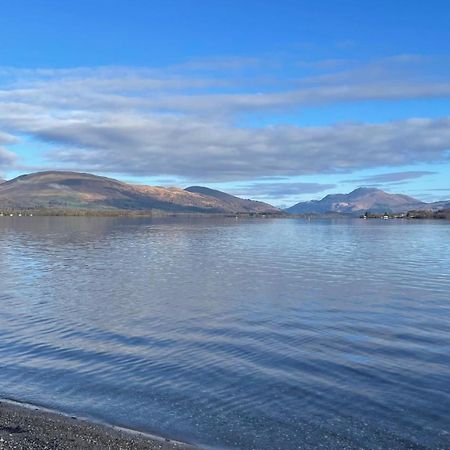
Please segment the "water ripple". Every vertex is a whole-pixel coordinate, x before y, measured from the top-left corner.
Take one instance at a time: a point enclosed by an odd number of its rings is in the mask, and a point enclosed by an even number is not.
[[[23,222],[15,218],[0,218],[0,394],[124,426],[169,435],[212,448],[269,449],[361,449],[450,449],[450,274],[450,226],[444,222],[403,222],[267,220],[171,220],[37,217]]]

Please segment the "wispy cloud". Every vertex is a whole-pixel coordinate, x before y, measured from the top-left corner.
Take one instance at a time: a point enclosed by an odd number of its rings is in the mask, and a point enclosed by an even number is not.
[[[430,171],[405,171],[403,172],[392,172],[373,175],[355,179],[345,180],[341,181],[344,183],[397,183],[401,181],[409,180],[419,178],[424,176],[437,174],[436,172]]]
[[[299,107],[372,100],[394,100],[450,97],[449,71],[443,69],[441,76],[436,75],[438,71],[428,74],[425,68],[437,62],[433,59],[414,55],[399,55],[363,64],[349,61],[335,60],[292,62],[288,78],[274,61],[262,61],[256,58],[219,58],[193,61],[167,68],[154,69],[150,68],[110,67],[63,69],[28,69],[0,68],[0,79],[4,87],[0,92],[0,102],[15,102],[53,107],[78,108],[139,108],[145,111],[214,116],[233,115],[251,111],[286,110]],[[295,70],[300,65],[314,67],[319,71],[313,76],[305,76],[302,70]],[[259,71],[248,78],[247,67],[258,67]],[[203,73],[204,68],[214,69],[214,73]],[[229,67],[236,68],[236,72],[229,73]],[[285,70],[287,62],[279,62]]]
[[[8,150],[0,146],[0,171],[3,172],[7,169],[11,168],[15,162],[17,158],[15,154]]]
[[[196,72],[200,71],[217,72],[221,73],[230,71],[232,72],[246,70],[251,70],[262,67],[262,66],[267,67],[268,60],[266,59],[255,57],[250,57],[223,56],[219,57],[214,57],[197,59],[184,62],[170,67],[171,70],[182,71],[192,71]]]
[[[335,184],[326,184],[302,182],[278,182],[276,183],[254,183],[240,186],[240,187],[234,190],[234,194],[242,196],[249,196],[254,198],[275,199],[282,199],[304,194],[318,193],[335,187]]]
[[[0,145],[3,144],[12,144],[18,142],[18,138],[13,135],[6,133],[0,131]]]
[[[7,133],[0,132],[0,172],[3,173],[7,169],[11,167],[15,162],[17,158],[15,154],[2,146],[15,143],[19,140],[16,137]]]

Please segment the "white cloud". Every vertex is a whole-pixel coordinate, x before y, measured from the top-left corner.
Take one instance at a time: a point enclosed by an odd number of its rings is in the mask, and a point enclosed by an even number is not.
[[[8,150],[2,147],[0,147],[0,170],[2,173],[7,169],[8,169],[13,165],[16,160],[16,155]]]
[[[280,200],[281,199],[289,198],[303,194],[319,193],[337,187],[333,184],[326,184],[306,182],[277,182],[265,183],[258,182],[260,183],[253,183],[241,186],[233,190],[233,194],[241,196],[249,196],[253,198],[272,199]]]
[[[450,118],[432,119],[412,119],[381,124],[339,124],[321,127],[269,126],[262,128],[247,128],[237,125],[240,113],[281,111],[313,105],[372,100],[397,100],[415,98],[445,98],[450,96],[450,84],[444,76],[439,79],[418,76],[423,68],[410,77],[401,78],[396,75],[408,73],[404,68],[425,63],[417,56],[401,55],[354,69],[306,79],[280,78],[278,85],[273,83],[279,73],[276,67],[271,74],[274,78],[270,83],[260,74],[253,79],[253,87],[239,75],[228,75],[261,66],[261,60],[251,58],[198,61],[164,69],[100,68],[18,70],[9,68],[0,69],[0,128],[0,144],[6,147],[17,135],[26,135],[46,143],[51,149],[47,154],[49,165],[91,171],[153,176],[164,175],[206,180],[241,180],[260,177],[342,172],[349,172],[360,169],[448,160],[450,145]],[[342,65],[328,62],[311,64],[319,70],[329,70]],[[13,155],[4,149],[0,155],[2,164],[12,163]],[[389,68],[395,68],[395,76],[389,77]],[[215,76],[199,76],[207,70]]]
[[[16,155],[7,149],[2,146],[15,143],[19,140],[16,137],[10,134],[6,133],[0,131],[0,173],[2,173],[9,168],[15,163],[16,159]]]
[[[12,144],[18,142],[18,138],[8,133],[5,133],[0,131],[0,144]]]
[[[450,148],[450,118],[436,120],[426,119],[414,119],[377,125],[354,124],[304,128],[292,126],[271,127],[260,129],[234,127],[188,117],[144,117],[116,114],[105,114],[88,120],[48,118],[38,123],[34,120],[25,131],[42,140],[53,143],[56,149],[48,155],[49,159],[59,165],[64,164],[75,169],[146,175],[175,175],[188,178],[218,180],[246,179],[265,176],[286,176],[321,173],[346,172],[370,167],[397,166],[419,162],[431,162],[447,159],[446,151]]]

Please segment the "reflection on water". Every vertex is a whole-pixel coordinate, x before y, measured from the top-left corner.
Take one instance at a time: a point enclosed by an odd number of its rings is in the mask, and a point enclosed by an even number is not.
[[[450,448],[450,226],[447,222],[254,220],[214,219],[150,219],[1,217],[0,226],[0,396],[18,399],[134,428],[159,433],[211,447],[252,449],[365,448]]]

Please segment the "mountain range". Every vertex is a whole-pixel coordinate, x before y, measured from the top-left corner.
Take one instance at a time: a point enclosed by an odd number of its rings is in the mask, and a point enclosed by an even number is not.
[[[316,214],[335,213],[357,215],[367,211],[374,213],[397,213],[406,212],[412,210],[434,210],[450,208],[450,201],[444,202],[427,203],[406,195],[400,194],[391,194],[375,188],[365,188],[361,187],[347,194],[331,194],[326,196],[320,200],[314,200],[298,203],[284,211],[290,214]]]
[[[0,184],[0,209],[7,209],[70,210],[119,211],[161,211],[179,213],[239,213],[280,214],[281,210],[263,202],[241,199],[225,193],[202,187],[192,187],[185,189],[170,187],[160,187],[128,184],[117,180],[85,173],[49,171],[23,175]]]
[[[318,215],[333,214],[359,215],[365,212],[375,213],[399,213],[411,211],[434,211],[450,208],[450,201],[444,202],[427,203],[406,195],[387,193],[379,189],[371,188],[359,188],[347,194],[330,194],[319,200],[301,202],[283,211],[267,203],[239,198],[230,194],[202,186],[192,186],[185,189],[173,187],[164,187],[129,184],[113,179],[85,173],[53,171],[23,175],[8,181],[0,180],[0,210],[33,210],[82,211],[109,212],[134,211],[139,212],[158,211],[172,213],[258,214],[314,214]]]

